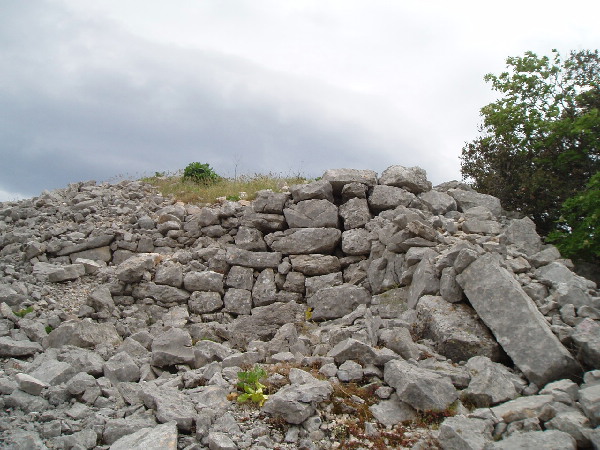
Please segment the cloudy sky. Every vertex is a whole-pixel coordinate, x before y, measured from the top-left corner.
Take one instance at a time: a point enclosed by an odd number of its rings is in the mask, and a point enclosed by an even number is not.
[[[321,175],[326,169],[346,167],[382,171],[390,165],[421,166],[434,184],[460,178],[459,154],[464,143],[476,137],[480,108],[495,98],[482,76],[503,71],[506,57],[522,55],[527,50],[549,55],[553,47],[562,51],[599,48],[600,40],[600,3],[587,0],[556,1],[340,0],[176,0],[0,0],[0,201],[35,196],[43,190],[63,187],[72,182],[94,179],[100,181],[181,169],[193,161],[209,163],[220,175],[263,173]]]

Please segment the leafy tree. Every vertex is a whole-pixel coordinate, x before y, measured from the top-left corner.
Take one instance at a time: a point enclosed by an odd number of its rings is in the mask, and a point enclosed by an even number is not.
[[[592,177],[584,192],[569,199],[564,203],[559,221],[559,227],[548,236],[549,241],[555,243],[564,256],[594,262],[600,262],[600,171]]]
[[[483,122],[479,130],[481,135],[462,149],[461,166],[462,177],[471,182],[478,191],[498,197],[506,209],[519,211],[532,217],[543,236],[556,227],[555,223],[560,215],[560,209],[565,200],[576,195],[600,168],[600,59],[598,51],[584,50],[570,53],[568,58],[563,61],[558,51],[554,50],[552,58],[527,52],[521,57],[509,57],[506,61],[509,70],[498,75],[488,74],[484,77],[501,96],[498,100],[481,108]]]

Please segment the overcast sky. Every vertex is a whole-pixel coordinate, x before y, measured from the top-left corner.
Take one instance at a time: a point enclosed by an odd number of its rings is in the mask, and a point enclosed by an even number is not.
[[[327,169],[344,167],[382,171],[390,165],[421,166],[434,184],[460,178],[460,151],[465,142],[476,138],[480,108],[495,98],[482,76],[504,70],[506,57],[522,55],[527,50],[549,55],[553,47],[562,52],[600,47],[600,2],[574,0],[564,1],[332,0],[177,0],[0,0],[0,201],[40,195],[43,190],[64,187],[70,182],[140,176],[158,171],[175,171],[194,161],[210,164],[221,175],[265,173],[320,175]]]

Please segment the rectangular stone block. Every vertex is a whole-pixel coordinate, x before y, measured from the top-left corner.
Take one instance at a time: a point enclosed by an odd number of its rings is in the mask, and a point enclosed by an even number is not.
[[[500,263],[495,255],[489,253],[480,257],[465,269],[457,278],[471,304],[481,319],[492,332],[501,346],[527,378],[541,387],[551,381],[581,375],[581,369],[578,363],[552,332],[544,317],[524,291],[518,282]]]

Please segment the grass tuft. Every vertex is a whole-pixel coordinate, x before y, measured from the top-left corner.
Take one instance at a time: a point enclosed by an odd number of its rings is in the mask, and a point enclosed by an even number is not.
[[[166,175],[158,173],[154,176],[141,178],[141,181],[149,183],[158,188],[163,196],[172,196],[178,201],[193,204],[212,204],[218,202],[218,198],[227,198],[234,201],[238,199],[251,200],[255,199],[258,191],[269,189],[275,192],[281,192],[284,187],[307,182],[306,178],[299,176],[285,177],[274,173],[264,174],[246,175],[235,178],[220,178],[213,182],[199,183],[183,178],[180,173]]]

